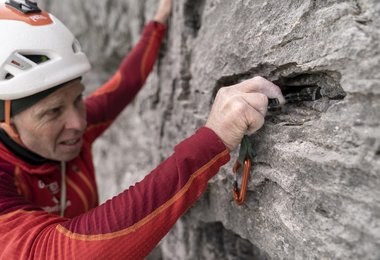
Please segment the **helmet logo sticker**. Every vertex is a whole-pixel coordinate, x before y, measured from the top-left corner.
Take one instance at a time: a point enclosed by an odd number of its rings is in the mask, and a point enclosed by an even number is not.
[[[21,67],[21,64],[16,61],[17,60],[12,60],[11,63],[19,67]]]
[[[41,20],[47,20],[47,17],[46,17],[42,15],[31,15],[29,18],[35,22],[37,22]]]
[[[9,59],[7,63],[21,70],[26,70],[32,67],[33,66],[19,57],[15,55],[12,55]]]
[[[16,7],[12,5],[8,5],[4,6],[1,2],[1,0],[0,1],[0,21],[3,20],[9,20],[25,22],[26,23],[35,26],[51,25],[53,22],[51,18],[47,12],[42,11],[36,12],[32,12],[26,11],[26,13],[17,9]]]

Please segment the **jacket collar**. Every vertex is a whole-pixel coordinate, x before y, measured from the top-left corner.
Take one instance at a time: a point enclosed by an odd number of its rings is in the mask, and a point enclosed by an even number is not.
[[[10,137],[9,136],[4,129],[0,129],[0,141],[12,152],[23,160],[33,165],[41,165],[46,162],[49,161],[45,158],[36,154],[25,147],[16,142]]]
[[[18,166],[22,169],[32,174],[43,175],[47,174],[51,174],[52,171],[59,170],[60,164],[59,162],[49,160],[39,156],[26,149],[15,142],[0,128],[0,158],[9,163]]]

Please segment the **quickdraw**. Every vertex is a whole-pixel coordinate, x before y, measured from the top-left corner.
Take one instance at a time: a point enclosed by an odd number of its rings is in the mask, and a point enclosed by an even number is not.
[[[235,180],[233,186],[233,197],[236,204],[241,205],[243,204],[245,200],[249,177],[252,165],[253,165],[253,160],[256,155],[256,153],[253,148],[252,143],[249,136],[244,135],[240,145],[239,155],[233,167],[233,172],[235,175]],[[268,105],[268,109],[275,108],[281,106],[279,100],[275,98],[276,99],[269,99]],[[242,171],[242,179],[240,189],[238,186],[238,174]],[[243,169],[240,168],[243,166]]]
[[[233,194],[234,200],[238,205],[242,205],[245,200],[248,183],[249,176],[252,164],[253,164],[253,159],[256,155],[256,154],[253,148],[252,143],[249,136],[245,135],[241,142],[238,159],[236,161],[233,167],[233,172],[235,175],[235,179],[233,187]],[[242,177],[241,188],[238,187],[238,175],[241,171],[243,175]],[[241,166],[243,166],[243,170],[241,170]]]

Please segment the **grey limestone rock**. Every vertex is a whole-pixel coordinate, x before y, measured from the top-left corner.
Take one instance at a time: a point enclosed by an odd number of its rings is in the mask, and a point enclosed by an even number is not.
[[[263,76],[277,83],[287,93],[299,91],[300,86],[319,86],[324,96],[320,100],[289,104],[282,111],[268,116],[265,126],[251,138],[257,153],[249,184],[246,203],[238,207],[232,200],[231,188],[234,179],[231,170],[236,153],[231,154],[233,159],[212,179],[205,195],[178,223],[160,245],[151,259],[380,259],[380,2],[376,0],[290,0],[284,1],[262,0],[175,0],[167,35],[158,61],[144,89],[103,138],[96,143],[94,150],[100,193],[104,200],[139,180],[171,153],[174,146],[205,123],[214,96],[218,89],[257,75]],[[78,36],[94,67],[94,72],[86,76],[85,80],[91,89],[102,84],[116,69],[123,56],[137,40],[144,23],[152,17],[158,1],[148,0],[79,0],[54,1],[44,0],[44,4],[71,28]]]

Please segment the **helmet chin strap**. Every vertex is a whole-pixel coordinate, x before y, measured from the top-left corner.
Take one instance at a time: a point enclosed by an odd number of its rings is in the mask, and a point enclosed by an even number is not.
[[[4,103],[5,107],[4,112],[5,110],[5,123],[9,125],[10,125],[11,111],[11,100],[6,100]]]

